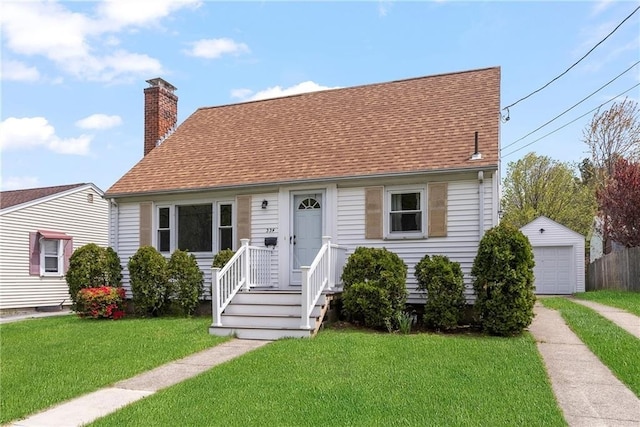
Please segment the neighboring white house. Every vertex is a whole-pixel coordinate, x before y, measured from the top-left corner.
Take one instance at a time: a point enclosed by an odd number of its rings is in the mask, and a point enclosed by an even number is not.
[[[149,80],[145,93],[145,156],[104,194],[113,204],[111,246],[117,251],[124,267],[141,245],[152,245],[168,257],[175,249],[186,249],[194,253],[205,276],[206,289],[212,289],[212,257],[223,248],[240,249],[240,238],[249,239],[250,246],[269,250],[261,262],[261,285],[277,289],[301,289],[304,267],[312,265],[322,251],[324,235],[350,254],[359,246],[384,247],[398,254],[408,265],[409,302],[424,302],[416,288],[414,265],[426,254],[443,254],[460,263],[466,276],[468,297],[472,297],[470,271],[482,233],[498,223],[500,70],[496,67],[317,92],[217,107],[200,108],[176,129],[177,101],[173,86],[161,79]],[[123,285],[129,288],[127,268],[123,272]]]
[[[544,216],[540,216],[520,229],[528,238],[533,248],[535,263],[534,271],[535,281],[535,294],[571,294],[585,291],[585,238],[580,234]]]
[[[109,204],[103,197],[103,192],[92,184],[81,183],[69,185],[0,192],[0,311],[49,307],[71,304],[67,285],[64,277],[70,256],[75,248],[91,243],[106,247],[108,243]]]

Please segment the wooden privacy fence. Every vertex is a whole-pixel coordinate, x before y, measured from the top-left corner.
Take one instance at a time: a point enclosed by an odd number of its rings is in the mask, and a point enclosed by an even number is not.
[[[640,247],[628,248],[618,252],[613,252],[602,257],[589,264],[587,271],[586,286],[587,291],[606,289],[615,290],[622,290],[640,292]]]

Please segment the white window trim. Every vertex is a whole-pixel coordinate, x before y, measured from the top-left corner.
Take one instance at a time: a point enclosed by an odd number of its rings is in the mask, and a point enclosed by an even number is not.
[[[404,185],[400,186],[393,186],[385,187],[384,194],[384,212],[383,231],[384,239],[388,240],[407,239],[422,239],[427,237],[427,210],[426,189],[426,185]],[[393,194],[399,194],[402,193],[420,193],[421,231],[401,232],[391,232],[390,216],[391,208],[391,199]]]
[[[153,245],[158,251],[159,211],[162,208],[168,208],[169,212],[170,248],[169,252],[160,252],[166,255],[172,254],[177,248],[177,227],[178,229],[177,207],[188,205],[201,205],[212,204],[212,252],[189,252],[198,255],[209,256],[220,252],[219,231],[219,224],[220,206],[230,204],[232,207],[232,240],[233,250],[237,250],[235,242],[235,238],[237,231],[237,217],[236,204],[234,199],[217,199],[215,200],[182,200],[171,203],[162,203],[154,204],[153,229],[154,229],[153,238]]]
[[[232,214],[231,215],[231,225],[232,235],[231,240],[232,246],[232,250],[237,250],[235,241],[236,241],[237,226],[236,221],[237,213],[235,200],[231,199],[221,200],[215,202],[215,216],[213,221],[213,225],[215,232],[214,237],[214,241],[212,246],[214,254],[220,252],[220,242],[219,233],[221,225],[220,224],[220,213],[221,205],[231,205]]]
[[[48,239],[41,237],[38,242],[39,246],[40,254],[40,276],[55,277],[62,277],[64,274],[64,241],[60,239]],[[57,257],[58,265],[58,271],[54,272],[47,272],[45,264],[45,251],[44,242],[48,240],[49,241],[57,241],[58,249]]]

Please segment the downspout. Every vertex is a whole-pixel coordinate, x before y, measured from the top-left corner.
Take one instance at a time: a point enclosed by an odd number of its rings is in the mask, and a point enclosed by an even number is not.
[[[479,204],[479,240],[482,239],[484,232],[484,181],[484,175],[483,171],[478,171],[478,182]]]
[[[119,230],[119,205],[115,201],[115,199],[111,198],[109,206],[110,211],[109,218],[110,222],[109,231],[110,235],[113,228],[113,243],[112,247],[115,252],[118,252],[118,244],[119,238],[118,240]],[[111,212],[112,209],[115,209],[115,219],[112,217],[114,216]],[[115,221],[115,224],[111,223]]]

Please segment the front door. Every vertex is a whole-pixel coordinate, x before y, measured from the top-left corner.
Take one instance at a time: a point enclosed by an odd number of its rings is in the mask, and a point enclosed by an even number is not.
[[[292,266],[290,283],[293,285],[301,285],[301,266],[310,266],[321,247],[322,243],[322,194],[299,194],[293,196],[293,222],[291,244],[291,266]]]

